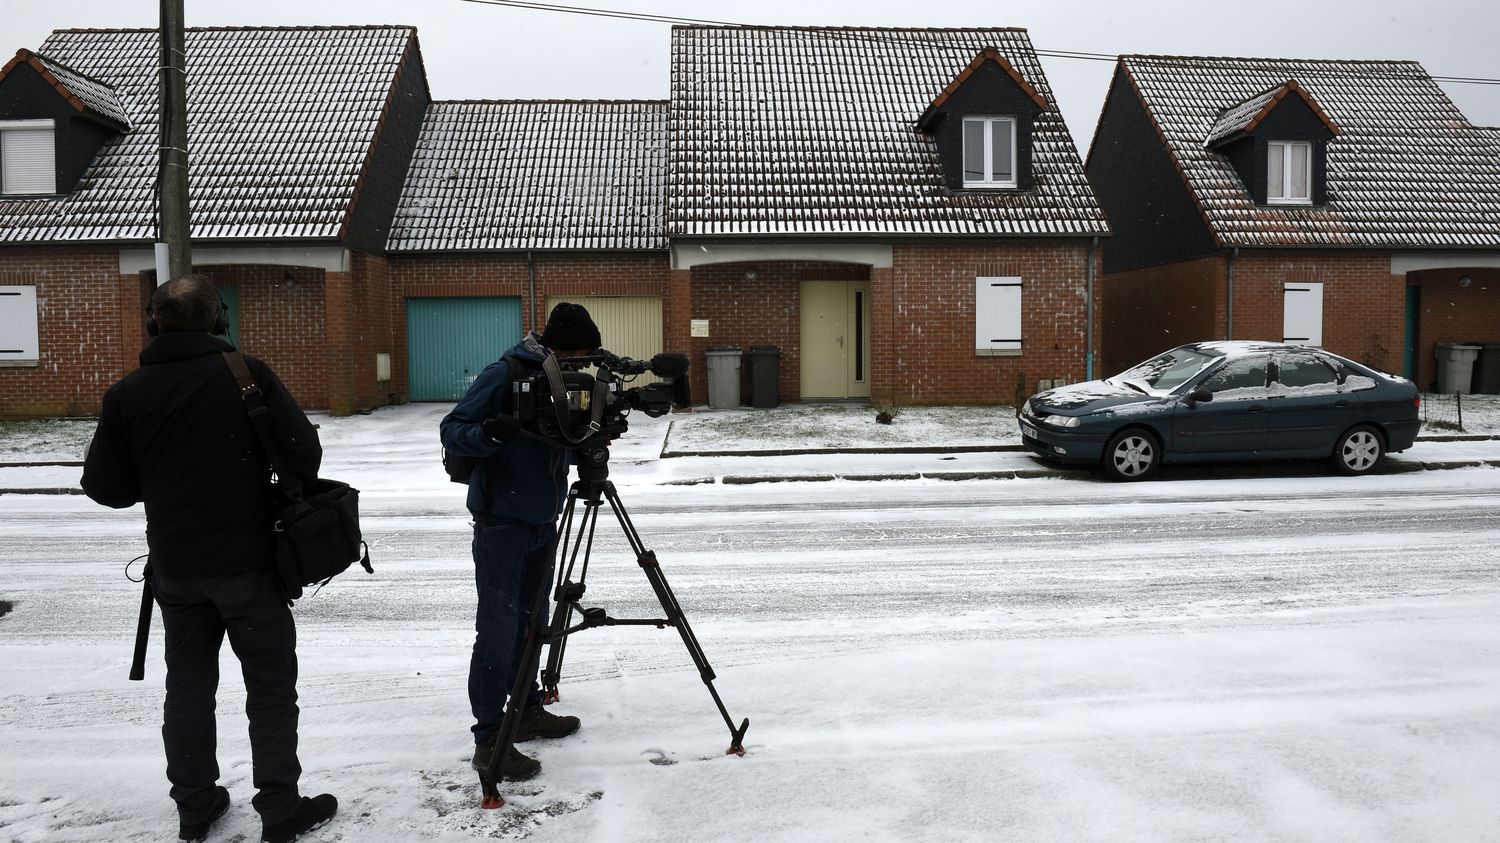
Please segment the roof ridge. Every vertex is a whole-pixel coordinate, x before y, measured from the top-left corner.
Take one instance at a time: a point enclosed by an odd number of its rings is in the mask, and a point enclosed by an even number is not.
[[[74,67],[43,52],[22,47],[18,52],[23,52],[44,62],[61,68],[85,80],[101,86],[112,91],[116,91],[114,85],[96,77],[78,70]]]
[[[309,25],[287,26],[193,26],[184,28],[186,32],[254,31],[344,31],[367,30],[402,30],[415,31],[417,26],[405,24],[365,24],[363,25]],[[72,27],[54,29],[50,34],[77,33],[157,33],[160,29],[149,27]]]
[[[882,27],[860,26],[803,26],[781,25],[727,25],[705,24],[674,24],[673,29],[690,29],[736,31],[837,31],[860,32],[933,32],[938,33],[969,32],[1029,32],[1026,27]]]
[[[1191,55],[1175,55],[1130,53],[1120,55],[1119,59],[1142,59],[1175,62],[1249,62],[1258,63],[1277,62],[1336,65],[1363,65],[1367,64],[1388,65],[1409,65],[1421,68],[1421,61],[1408,59],[1328,59],[1306,58]],[[1424,68],[1422,74],[1427,75]]]
[[[431,105],[448,104],[617,104],[621,105],[630,104],[670,104],[670,99],[581,99],[559,98],[471,98],[467,99],[435,99],[430,102]]]

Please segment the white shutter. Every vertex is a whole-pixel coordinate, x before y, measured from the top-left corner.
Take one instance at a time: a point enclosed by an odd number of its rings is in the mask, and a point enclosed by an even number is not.
[[[39,362],[39,338],[36,290],[35,286],[0,286],[0,365],[33,364]]]
[[[56,167],[53,120],[30,121],[14,121],[0,123],[0,192],[9,195],[34,194],[51,194],[56,192]]]
[[[1022,346],[1021,320],[1022,290],[1022,279],[1018,277],[981,276],[976,278],[976,350],[1020,350]]]
[[[1284,342],[1322,347],[1323,302],[1323,283],[1293,283],[1284,283]]]

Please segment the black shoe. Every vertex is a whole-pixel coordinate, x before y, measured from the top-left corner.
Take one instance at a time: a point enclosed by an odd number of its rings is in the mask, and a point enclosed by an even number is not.
[[[574,716],[560,716],[552,714],[539,704],[526,709],[518,726],[514,740],[517,744],[539,738],[561,738],[575,733],[580,728],[580,719]]]
[[[504,779],[510,781],[521,781],[530,779],[539,773],[541,766],[540,762],[522,753],[512,746],[505,763]],[[475,769],[482,772],[488,772],[499,738],[498,734],[476,745],[472,763]]]
[[[266,843],[289,843],[305,833],[320,827],[329,821],[337,812],[337,800],[333,795],[325,793],[311,798],[303,797],[294,814],[287,819],[274,823],[263,824],[262,840]]]
[[[197,821],[180,820],[179,835],[179,840],[193,843],[204,840],[218,819],[224,815],[229,807],[230,801],[227,789],[221,786],[216,786],[205,818]]]

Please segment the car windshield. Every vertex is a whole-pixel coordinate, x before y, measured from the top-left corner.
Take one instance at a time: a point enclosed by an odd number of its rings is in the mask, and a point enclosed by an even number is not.
[[[1186,348],[1178,348],[1155,357],[1108,379],[1113,384],[1131,387],[1148,394],[1167,394],[1192,378],[1213,362],[1219,359],[1219,355],[1212,355]]]

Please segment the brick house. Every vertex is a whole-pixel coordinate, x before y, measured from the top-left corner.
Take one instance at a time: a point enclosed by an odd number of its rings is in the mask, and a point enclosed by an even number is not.
[[[1104,312],[1102,369],[1112,372],[1179,343],[1220,338],[1282,340],[1316,345],[1406,376],[1428,389],[1435,378],[1434,345],[1455,342],[1500,342],[1500,145],[1494,131],[1473,127],[1420,65],[1410,62],[1125,56],[1119,59],[1087,161],[1087,172],[1114,231],[1105,247],[1099,299]]]
[[[664,228],[667,106],[666,101],[483,101],[434,103],[429,107],[386,246],[392,281],[391,319],[397,330],[394,382],[407,385],[410,400],[457,400],[477,373],[529,330],[543,325],[552,303],[563,299],[584,303],[599,324],[606,348],[638,359],[662,350],[664,311],[674,306],[666,296],[668,253]]]
[[[394,391],[386,363],[395,349],[387,293],[392,282],[383,248],[429,96],[415,30],[407,27],[188,29],[191,208],[194,264],[220,287],[230,308],[232,338],[273,365],[302,403],[341,412],[387,402]],[[0,362],[0,417],[92,413],[105,386],[135,366],[144,337],[143,310],[154,281],[158,34],[155,30],[59,30],[35,52],[21,50],[0,72]]]
[[[1109,231],[1028,36],[1020,29],[885,29],[686,26],[673,28],[666,232],[670,243],[666,345],[693,357],[695,392],[702,398],[706,350],[715,346],[779,346],[781,399],[871,398],[911,404],[1007,403],[1045,378],[1082,379],[1090,368],[1092,258],[1099,238]]]

